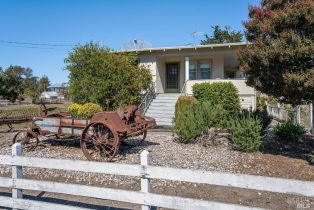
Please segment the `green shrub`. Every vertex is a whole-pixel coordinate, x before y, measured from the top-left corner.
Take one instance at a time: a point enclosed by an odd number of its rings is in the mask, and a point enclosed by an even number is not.
[[[199,103],[201,107],[200,109],[203,114],[202,114],[204,119],[203,119],[205,124],[209,127],[224,128],[228,126],[228,123],[232,115],[227,111],[225,110],[221,104],[218,104],[214,105],[209,102],[205,102],[207,101]]]
[[[229,122],[232,135],[231,136],[231,141],[235,144],[236,148],[242,151],[247,152],[253,152],[258,150],[262,143],[262,133],[261,135],[262,127],[261,122],[259,118],[256,118],[248,116],[242,116],[244,117],[235,118]]]
[[[199,102],[196,101],[191,103],[187,103],[180,108],[180,112],[176,112],[178,113],[174,119],[174,133],[176,133],[182,143],[188,143],[192,141],[195,137],[199,136],[202,132],[208,128],[208,127],[204,122],[204,118],[202,110],[201,112],[201,107]]]
[[[67,112],[68,112],[74,117],[78,117],[78,112],[80,108],[82,105],[81,105],[77,103],[73,103],[67,107]]]
[[[179,137],[180,141],[184,143],[188,143],[200,135],[210,127],[226,127],[229,117],[229,113],[220,105],[213,105],[208,102],[200,102],[196,100],[192,97],[180,97],[176,105],[176,112],[174,120],[174,131]]]
[[[252,116],[255,118],[259,118],[261,120],[262,128],[262,132],[266,132],[265,131],[271,122],[272,121],[272,117],[269,115],[268,114],[266,110],[262,110],[256,109],[257,110],[253,111]]]
[[[175,117],[177,117],[178,113],[180,113],[184,108],[185,110],[185,107],[190,105],[196,102],[197,100],[192,96],[180,96],[177,101],[175,107]]]
[[[274,129],[274,131],[278,139],[278,140],[285,141],[298,141],[298,140],[305,132],[304,128],[300,125],[296,124],[296,125],[289,121],[279,124],[277,124]]]
[[[200,101],[207,101],[212,104],[221,104],[226,111],[235,112],[233,113],[239,112],[241,106],[240,105],[239,91],[237,89],[231,82],[215,82],[211,83],[197,83],[192,87],[193,89],[193,96]]]
[[[94,102],[110,110],[114,110],[120,107],[132,104],[136,105],[140,103],[141,96],[142,92],[150,87],[152,80],[151,70],[145,65],[137,65],[138,57],[136,53],[112,52],[107,48],[103,47],[91,42],[84,45],[77,45],[69,54],[65,60],[66,65],[65,69],[69,72],[69,94],[74,102],[84,104],[82,103]]]
[[[314,154],[312,155],[310,155],[309,158],[309,162],[312,164],[314,164]]]
[[[95,113],[103,111],[101,106],[97,104],[91,103],[87,103],[83,105],[78,109],[78,115],[79,117],[87,119],[87,118],[91,118]]]

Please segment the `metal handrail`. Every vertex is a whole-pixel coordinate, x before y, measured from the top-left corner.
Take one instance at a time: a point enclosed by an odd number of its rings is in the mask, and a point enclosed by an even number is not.
[[[186,91],[185,87],[186,89],[186,84],[188,80],[187,79],[184,83],[180,92],[180,95],[187,95]],[[183,92],[184,90],[184,94]]]
[[[141,113],[145,114],[144,113],[147,111],[148,107],[152,101],[155,97],[156,96],[155,87],[155,83],[153,82],[149,88],[148,87],[147,91],[144,96],[141,100],[141,102],[139,106],[138,105],[138,109]]]

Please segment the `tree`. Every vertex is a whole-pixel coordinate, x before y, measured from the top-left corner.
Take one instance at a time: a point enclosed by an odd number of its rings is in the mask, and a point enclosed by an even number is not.
[[[231,31],[230,27],[229,26],[225,26],[224,29],[221,29],[221,27],[217,25],[215,26],[211,26],[212,29],[214,29],[212,37],[206,34],[205,35],[205,39],[203,40],[201,40],[201,45],[213,44],[230,43],[241,42],[243,38],[243,35],[241,31]]]
[[[0,90],[0,95],[4,98],[10,100],[14,102],[17,99],[23,99],[23,95],[26,88],[27,88],[31,85],[32,75],[32,71],[30,68],[26,68],[18,66],[9,66],[5,71],[1,70],[0,71],[0,79],[1,83]]]
[[[139,103],[140,99],[140,95],[142,91],[148,88],[151,83],[152,79],[149,69],[136,65],[137,55],[130,53],[121,53],[111,52],[107,49],[99,46],[93,43],[90,43],[83,46],[76,47],[65,60],[66,68],[69,72],[69,96],[77,103],[85,103],[90,102],[100,104],[103,108],[107,108],[107,104],[111,110],[120,106]]]
[[[39,80],[37,89],[38,97],[42,92],[46,91],[47,88],[50,84],[49,78],[45,75],[43,75]]]
[[[296,105],[309,102],[314,100],[314,18],[314,0],[263,0],[259,6],[253,6],[249,8],[249,20],[245,24],[247,40],[253,43],[239,52],[240,65],[247,75],[247,84],[254,87],[261,92],[274,97],[282,102]]]

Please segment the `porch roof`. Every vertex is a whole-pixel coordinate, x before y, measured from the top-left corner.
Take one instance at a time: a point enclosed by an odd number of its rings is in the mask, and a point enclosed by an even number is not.
[[[122,52],[151,52],[172,50],[176,50],[180,51],[183,50],[187,50],[196,49],[194,50],[201,49],[208,49],[221,48],[228,47],[226,48],[237,47],[245,46],[251,43],[245,42],[239,42],[237,43],[229,43],[217,44],[199,45],[178,46],[165,47],[147,48],[139,49],[123,50],[119,51]]]

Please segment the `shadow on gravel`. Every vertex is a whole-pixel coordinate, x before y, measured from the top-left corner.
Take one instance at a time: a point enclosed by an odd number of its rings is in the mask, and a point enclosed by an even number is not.
[[[128,140],[123,142],[120,147],[120,155],[137,154],[141,153],[140,152],[148,147],[156,145],[161,145],[158,143],[154,142],[147,140],[146,140],[142,142],[135,140],[130,139]]]
[[[46,146],[44,145],[49,144],[49,146],[61,146],[74,147],[79,148],[80,146],[80,137],[75,137],[59,138],[59,139],[54,137],[52,138],[50,138],[40,141],[39,146]]]
[[[71,206],[85,208],[89,209],[104,210],[129,210],[124,208],[119,208],[115,207],[105,206],[94,204],[90,204],[77,201],[72,201],[64,199],[49,197],[42,197],[45,193],[46,192],[42,192],[37,195],[38,196],[25,195],[24,193],[23,197],[24,199],[33,200],[44,202],[54,203],[58,204]],[[11,197],[11,193],[1,192],[0,191],[0,196],[2,196]],[[0,209],[10,210],[10,208],[4,207],[1,206],[1,203],[0,205]]]
[[[312,135],[306,134],[308,135],[304,135],[302,139],[297,142],[279,141],[274,138],[269,138],[269,140],[265,141],[262,148],[261,152],[276,155],[281,155],[299,159],[307,160],[309,159],[309,155],[314,154],[314,135]]]
[[[130,138],[121,142],[120,149],[119,153],[124,155],[131,154],[136,154],[150,146],[155,145],[159,145],[159,143],[157,143],[153,142],[148,139],[142,142],[139,140],[135,138],[134,139]],[[59,139],[55,138],[50,138],[43,140],[39,143],[38,147],[45,147],[45,145],[49,144],[49,146],[62,146],[80,148],[80,138],[78,137],[72,137],[68,138],[63,138]]]

